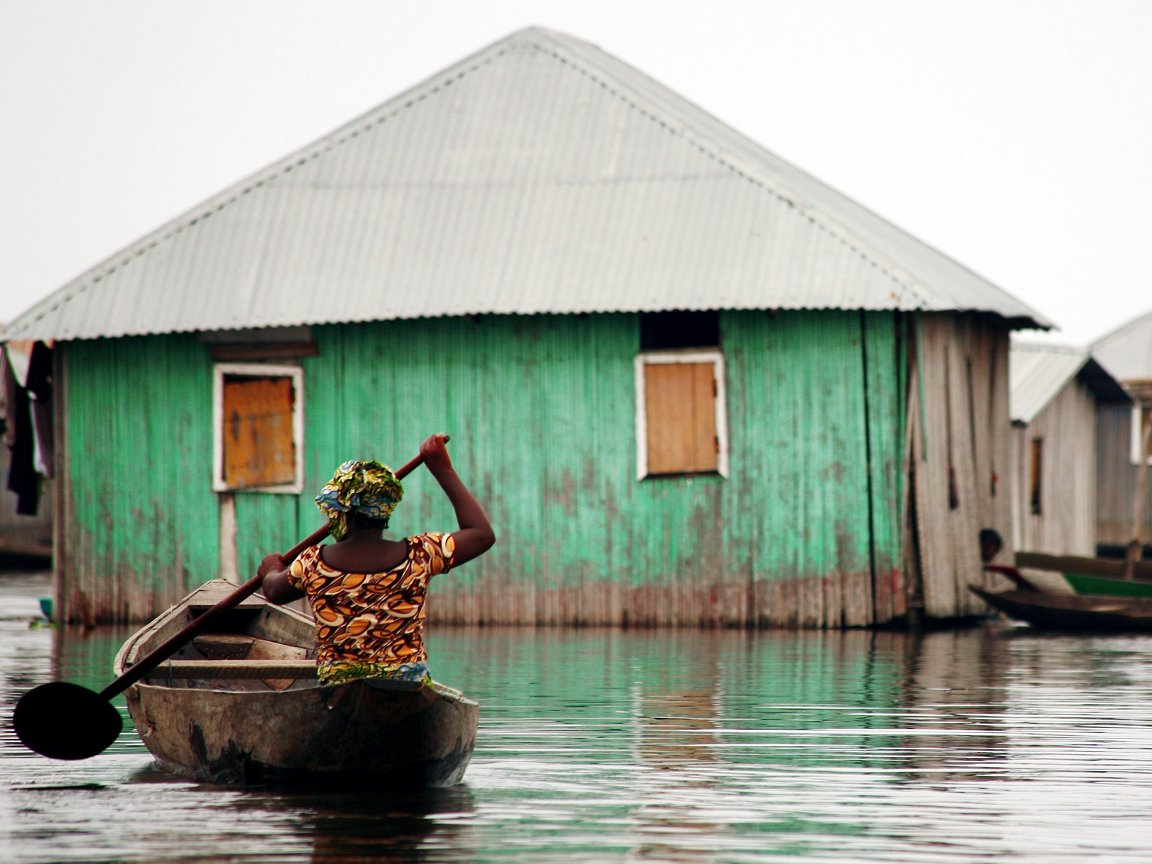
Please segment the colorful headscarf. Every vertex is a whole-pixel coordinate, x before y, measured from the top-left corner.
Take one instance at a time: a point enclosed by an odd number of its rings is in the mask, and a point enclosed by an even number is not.
[[[328,518],[332,527],[332,534],[338,541],[347,534],[347,517],[349,513],[360,513],[371,519],[382,520],[386,528],[390,516],[402,498],[403,492],[402,486],[389,467],[375,461],[354,460],[343,463],[336,471],[331,481],[325,485],[315,500],[318,507]]]

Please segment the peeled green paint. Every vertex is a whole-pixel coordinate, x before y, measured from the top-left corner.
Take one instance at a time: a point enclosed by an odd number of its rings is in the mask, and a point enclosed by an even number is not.
[[[397,428],[397,439],[420,440],[425,432],[441,428],[458,436],[453,451],[466,478],[475,479],[504,540],[489,556],[456,575],[462,587],[498,572],[503,583],[547,590],[606,580],[634,587],[812,577],[836,571],[868,571],[875,551],[878,568],[892,568],[899,559],[899,481],[903,434],[893,316],[869,316],[866,330],[857,314],[726,314],[722,329],[726,361],[731,475],[636,480],[633,365],[638,330],[634,316],[459,320],[405,324],[402,338],[411,357],[426,359],[408,366],[388,411],[360,428]],[[423,512],[397,515],[405,530],[451,524],[449,512],[433,497]],[[355,339],[358,349],[375,344],[382,354],[356,357],[364,367],[388,365],[392,325],[380,325],[381,339]],[[873,455],[869,461],[864,419],[866,386]],[[861,342],[867,338],[871,356],[866,383]],[[411,417],[395,411],[396,403],[422,406]],[[869,514],[869,468],[877,475]],[[370,391],[360,401],[371,418]],[[355,380],[354,369],[344,368],[345,380]],[[337,434],[353,439],[352,428]]]
[[[305,494],[298,495],[237,494],[239,573],[253,572],[264,553],[282,551],[323,523],[311,497],[345,458],[375,458],[397,467],[412,457],[429,432],[447,431],[456,468],[487,507],[500,540],[494,550],[438,585],[437,592],[595,592],[600,585],[656,590],[825,578],[837,572],[889,572],[900,560],[904,372],[892,313],[749,313],[724,313],[721,330],[725,363],[731,475],[636,479],[634,360],[640,345],[636,315],[453,318],[312,328],[320,355],[305,359]],[[208,348],[189,335],[68,344],[71,580],[91,591],[177,594],[215,574],[218,563],[218,501],[211,489],[212,364]],[[406,499],[392,520],[396,534],[455,527],[451,509],[428,473],[419,470],[406,481]]]
[[[155,603],[160,608],[218,572],[216,496],[211,490],[211,452],[212,372],[205,347],[189,336],[72,342],[66,345],[65,408],[68,489],[64,530],[66,592],[63,597],[68,616],[81,617],[80,602],[91,606],[84,615],[123,618],[139,605]]]
[[[734,458],[730,487],[745,491],[744,506],[727,510],[730,544],[747,537],[753,544],[752,579],[759,581],[820,577],[836,572],[869,571],[873,554],[877,573],[887,573],[899,566],[903,429],[902,362],[896,339],[896,319],[891,314],[801,313],[775,316],[729,316],[725,322],[725,353],[730,359],[729,371]]]

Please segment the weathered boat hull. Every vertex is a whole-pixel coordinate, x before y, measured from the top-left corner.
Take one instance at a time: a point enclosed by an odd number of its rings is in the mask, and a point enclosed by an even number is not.
[[[302,614],[269,604],[257,595],[245,601],[224,620],[219,629],[196,639],[126,693],[127,706],[142,740],[159,764],[180,775],[207,782],[230,784],[365,779],[379,786],[451,786],[460,782],[472,756],[480,706],[443,685],[363,680],[321,687],[316,680],[312,652],[312,622]],[[128,639],[115,660],[117,676],[234,585],[209,583]]]
[[[991,591],[970,584],[969,588],[991,606],[1009,617],[1043,629],[1077,632],[1113,633],[1128,632],[1152,632],[1152,600],[1118,596],[1089,596],[1067,595],[1025,590]]]
[[[340,685],[263,693],[240,693],[197,689],[189,690],[140,684],[127,691],[127,704],[142,740],[159,763],[176,773],[202,781],[230,784],[273,782],[369,775],[392,785],[449,786],[461,782],[473,751],[478,706],[466,700],[445,698],[431,686],[408,692],[381,690],[369,682],[354,682]]]

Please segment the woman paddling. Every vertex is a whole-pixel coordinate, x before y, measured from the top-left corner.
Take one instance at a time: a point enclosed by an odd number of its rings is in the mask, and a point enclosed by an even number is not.
[[[266,555],[259,569],[264,597],[280,605],[307,595],[317,624],[317,675],[323,685],[372,676],[420,682],[429,678],[423,635],[427,581],[486,552],[496,540],[486,513],[455,472],[446,448],[447,435],[432,435],[421,445],[420,455],[453,506],[459,529],[451,533],[427,532],[393,542],[380,536],[404,491],[390,469],[374,461],[344,462],[315,500],[329,519],[336,544],[310,546],[286,569],[280,555]]]

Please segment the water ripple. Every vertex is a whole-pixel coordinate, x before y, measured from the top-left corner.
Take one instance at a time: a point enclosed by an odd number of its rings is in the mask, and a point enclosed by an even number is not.
[[[470,862],[975,862],[1010,860],[1017,864],[1148,861],[1152,843],[1152,723],[1152,641],[1132,638],[1050,638],[994,628],[914,637],[897,634],[818,634],[497,630],[444,630],[432,634],[435,673],[482,702],[482,724],[474,760],[462,787],[403,795],[222,788],[182,781],[156,767],[130,726],[106,754],[80,763],[55,763],[24,751],[10,728],[11,705],[25,689],[57,676],[101,686],[124,632],[79,634],[31,626],[18,615],[0,623],[0,848],[7,863],[185,861],[319,862],[340,860]]]

